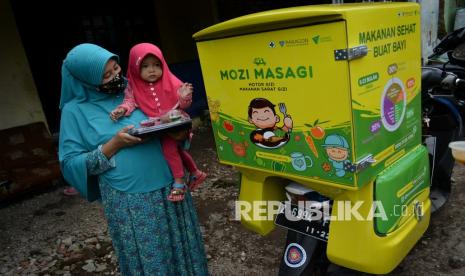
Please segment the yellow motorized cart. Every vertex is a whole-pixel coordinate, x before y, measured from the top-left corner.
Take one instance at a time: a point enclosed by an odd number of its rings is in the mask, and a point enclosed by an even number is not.
[[[358,270],[373,273],[388,273],[399,263],[427,229],[430,211],[429,190],[429,172],[427,152],[421,144],[421,77],[420,20],[419,5],[412,3],[369,3],[371,4],[320,5],[282,9],[247,15],[212,26],[195,34],[208,101],[218,156],[222,163],[235,166],[242,173],[240,199],[252,205],[241,221],[246,227],[263,235],[269,233],[275,226],[273,220],[257,219],[257,202],[280,201],[285,199],[284,184],[290,181],[302,184],[333,200],[327,248],[327,256],[334,263]],[[351,216],[348,205],[357,207],[360,216]]]

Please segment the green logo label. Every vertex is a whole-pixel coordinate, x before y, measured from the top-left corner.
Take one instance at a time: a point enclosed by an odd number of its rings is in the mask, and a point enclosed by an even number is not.
[[[320,35],[316,35],[318,36],[314,36],[312,39],[315,44],[318,44],[320,41]]]
[[[369,75],[365,76],[359,78],[358,83],[359,86],[363,86],[376,81],[379,79],[379,74],[376,72]]]
[[[259,65],[266,65],[265,59],[263,58],[258,57],[254,59],[253,63],[258,66]]]

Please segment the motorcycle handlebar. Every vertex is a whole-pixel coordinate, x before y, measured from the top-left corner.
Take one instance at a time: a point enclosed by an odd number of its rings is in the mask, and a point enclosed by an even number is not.
[[[439,86],[444,78],[446,73],[445,71],[435,67],[422,67],[421,77],[422,81],[422,87],[434,87]]]
[[[447,73],[447,74],[443,80],[441,81],[441,85],[442,89],[448,90],[450,91],[454,91],[458,89],[461,90],[465,89],[465,80],[463,79],[461,79],[456,75],[452,73]]]
[[[461,79],[457,78],[455,82],[457,88],[460,89],[465,89],[465,80],[463,79]]]
[[[453,92],[458,89],[465,89],[465,79],[460,79],[456,74],[434,67],[422,67],[422,86],[425,87],[431,87],[429,88],[439,87],[443,90]]]
[[[447,74],[441,82],[441,87],[446,90],[453,91],[457,88],[457,81],[459,80],[457,76],[456,75],[451,73],[447,73]]]

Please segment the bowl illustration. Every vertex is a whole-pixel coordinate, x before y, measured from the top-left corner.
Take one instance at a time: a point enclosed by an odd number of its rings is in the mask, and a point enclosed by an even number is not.
[[[271,149],[278,148],[284,145],[289,141],[290,137],[289,133],[284,133],[284,135],[283,136],[279,136],[274,133],[276,132],[271,131],[268,129],[259,129],[252,131],[250,134],[250,138],[253,143],[258,146],[264,148]]]

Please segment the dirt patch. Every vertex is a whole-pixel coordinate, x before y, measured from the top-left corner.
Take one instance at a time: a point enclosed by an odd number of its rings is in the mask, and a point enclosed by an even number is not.
[[[59,188],[10,205],[0,209],[0,249],[0,275],[118,275],[117,262],[107,231],[102,209],[99,203],[89,203],[78,197],[65,197]],[[209,173],[207,181],[193,194],[198,212],[205,243],[210,273],[214,275],[276,275],[284,245],[286,232],[278,228],[267,236],[263,237],[245,229],[234,217],[234,203],[238,196],[240,185],[240,175],[234,168],[218,164],[212,133],[210,127],[200,127],[194,136],[192,153],[199,166]],[[465,209],[461,206],[465,206],[465,166],[457,165],[454,175],[455,180],[451,197],[445,208],[433,214],[430,226],[426,233],[404,260],[390,275],[465,275]]]

